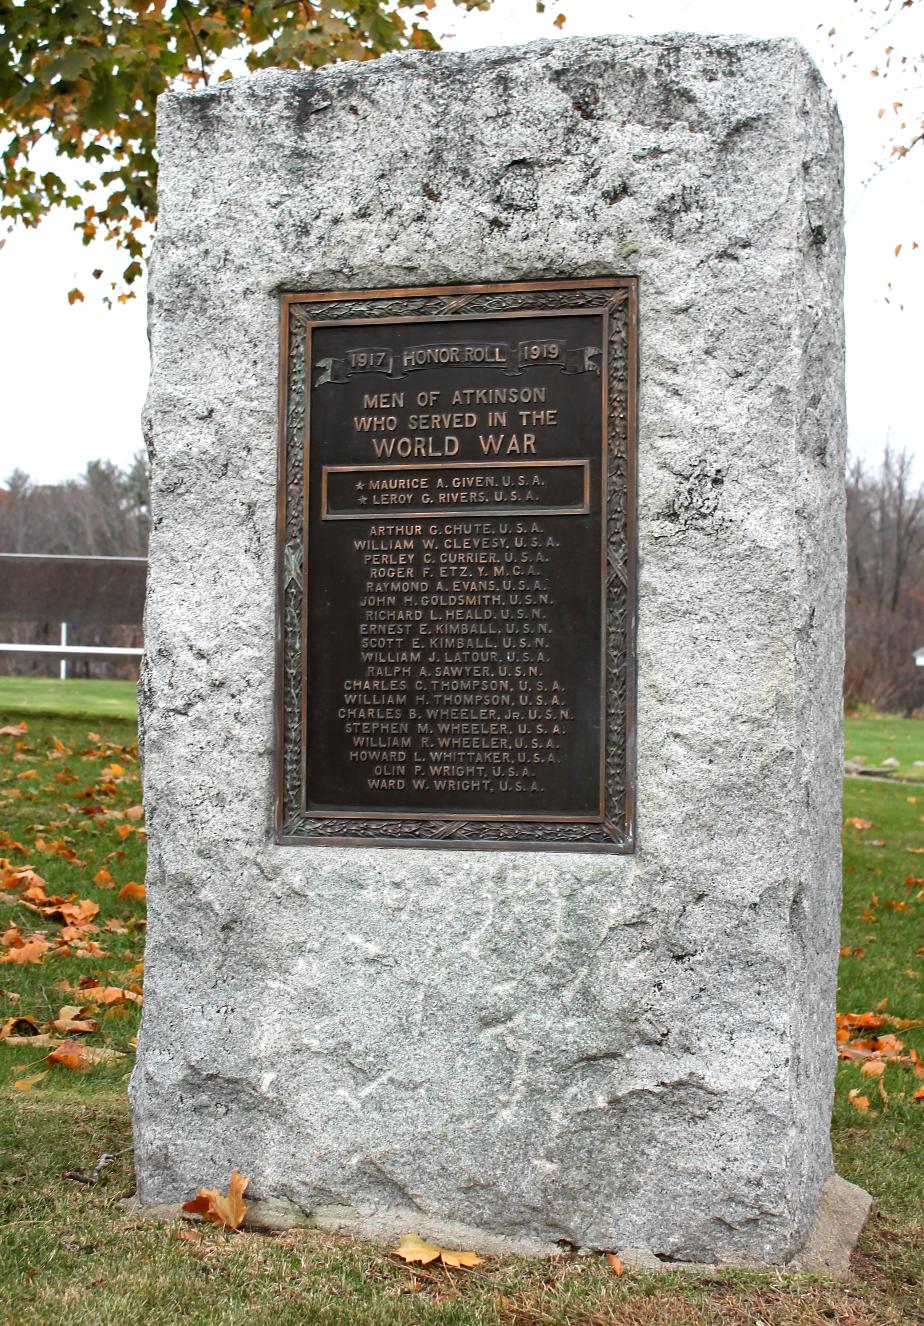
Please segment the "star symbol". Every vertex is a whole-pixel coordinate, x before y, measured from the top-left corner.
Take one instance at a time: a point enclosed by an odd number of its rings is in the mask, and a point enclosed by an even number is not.
[[[357,481],[355,485],[356,491],[362,492],[365,486],[363,481]]]
[[[361,496],[357,499],[360,504],[365,504],[368,500],[366,496]]]

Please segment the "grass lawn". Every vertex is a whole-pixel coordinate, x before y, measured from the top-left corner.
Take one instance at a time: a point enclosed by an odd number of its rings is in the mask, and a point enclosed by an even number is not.
[[[915,761],[924,762],[924,721],[903,719],[886,715],[864,716],[846,718],[844,725],[844,748],[846,760],[861,758],[865,768],[878,770],[899,779],[912,779],[924,781],[924,763],[915,768]],[[883,761],[897,759],[898,766],[883,765]]]
[[[0,725],[8,721],[3,715],[20,716],[34,714],[104,716],[132,720],[136,720],[136,681],[102,681],[94,680],[21,677],[0,677]]]
[[[27,731],[0,736],[0,868],[0,957],[34,944],[37,961],[0,964],[0,1321],[18,1326],[123,1326],[126,1321],[152,1326],[285,1326],[311,1322],[325,1326],[661,1326],[820,1326],[897,1326],[924,1320],[924,1102],[912,1099],[922,1081],[907,1064],[910,1046],[924,1056],[924,1027],[890,1025],[849,1035],[895,1035],[881,1078],[863,1073],[859,1059],[839,1066],[833,1135],[839,1173],[871,1190],[877,1203],[845,1284],[779,1273],[627,1274],[618,1280],[600,1255],[533,1261],[488,1258],[475,1272],[404,1267],[381,1248],[309,1230],[271,1236],[143,1221],[118,1205],[133,1189],[126,1087],[137,1024],[145,903],[129,885],[143,881],[145,850],[133,722],[115,717],[50,716],[37,705],[0,716],[0,727],[26,718]],[[839,1009],[844,1013],[924,1020],[924,789],[851,778],[844,794],[845,900]],[[66,1035],[68,1018],[96,1027],[67,1037],[96,1062],[82,1068],[48,1061]],[[888,721],[903,758],[920,744],[914,722]],[[45,884],[8,873],[29,865]]]

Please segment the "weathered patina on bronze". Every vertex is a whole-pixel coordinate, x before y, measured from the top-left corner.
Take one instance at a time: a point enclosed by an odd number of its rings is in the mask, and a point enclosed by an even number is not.
[[[636,286],[630,277],[582,281],[291,295],[283,297],[280,426],[276,831],[281,843],[626,851],[633,849]]]

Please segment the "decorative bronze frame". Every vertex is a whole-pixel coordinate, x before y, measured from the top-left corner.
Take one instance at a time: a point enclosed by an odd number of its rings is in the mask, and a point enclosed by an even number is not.
[[[281,298],[277,534],[275,841],[284,845],[378,846],[632,853],[635,847],[636,545],[636,456],[638,351],[638,285],[634,276],[459,286],[284,294]],[[305,476],[309,387],[306,373],[312,325],[324,323],[467,321],[480,318],[578,314],[601,313],[607,370],[600,375],[603,398],[602,463],[606,481],[603,486],[601,612],[604,623],[602,654],[600,814],[578,817],[379,811],[310,811],[305,804],[304,746],[307,687],[302,647],[307,627],[307,583],[304,564],[307,500]]]

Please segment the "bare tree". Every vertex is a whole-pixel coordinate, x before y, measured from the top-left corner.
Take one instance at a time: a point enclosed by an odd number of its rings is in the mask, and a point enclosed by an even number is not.
[[[914,666],[913,650],[924,645],[924,488],[913,480],[913,458],[905,451],[896,452],[887,445],[880,468],[870,473],[856,457],[849,462],[847,476],[847,512],[848,568],[845,692],[847,703],[869,703],[879,708],[911,711],[924,705],[924,674]]]
[[[35,485],[23,471],[16,469],[0,490],[0,552],[90,556],[147,556],[149,523],[149,485],[147,459],[140,451],[126,470],[108,461],[91,462],[81,478],[53,485]],[[73,643],[140,645],[139,632],[118,628],[107,632],[84,626],[70,637]],[[56,643],[59,623],[21,623],[9,629],[8,639],[21,643]],[[0,655],[0,673],[48,673],[57,670],[57,663],[35,658]],[[134,674],[135,664],[92,662],[93,675],[118,676]],[[89,675],[90,663],[85,661],[70,665],[75,673]]]

